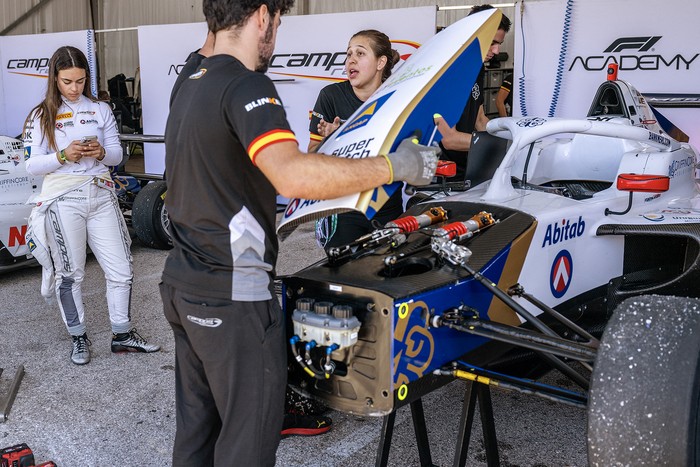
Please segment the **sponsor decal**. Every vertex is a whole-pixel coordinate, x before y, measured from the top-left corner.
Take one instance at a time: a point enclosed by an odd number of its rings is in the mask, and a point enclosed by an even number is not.
[[[585,221],[583,221],[582,216],[579,216],[578,220],[562,219],[561,223],[557,222],[548,225],[546,229],[542,247],[554,245],[566,241],[582,236],[585,231]]]
[[[298,209],[313,205],[321,201],[319,200],[305,200],[296,198],[291,200],[285,212],[285,218],[293,215]]]
[[[245,105],[244,109],[248,112],[258,107],[265,106],[263,105],[270,104],[279,106],[283,106],[280,100],[276,98],[272,97],[263,97],[265,98],[260,98]]]
[[[661,195],[658,193],[644,199],[644,202],[649,202],[654,200],[660,197]]]
[[[567,250],[563,250],[558,253],[553,262],[550,274],[550,290],[555,298],[560,298],[564,296],[570,286],[573,276],[573,263],[571,255]]]
[[[694,168],[694,156],[688,156],[684,159],[678,160],[674,160],[669,166],[668,175],[672,178],[678,175],[685,174],[690,171],[690,169]]]
[[[72,112],[66,112],[64,113],[57,114],[56,119],[57,120],[65,119],[74,117]]]
[[[31,253],[32,252],[37,248],[37,246],[35,242],[31,237],[27,242],[27,245]]]
[[[354,142],[348,145],[342,147],[338,149],[334,150],[332,154],[338,156],[353,159],[357,159],[367,157],[371,154],[368,148],[370,142],[374,140],[374,138],[368,138],[370,139],[365,139],[358,142]]]
[[[24,150],[24,159],[25,161],[29,159],[31,156],[31,146],[27,146]]]
[[[387,88],[395,87],[397,85],[405,81],[421,76],[429,71],[432,67],[432,65],[424,67],[418,68],[414,68],[414,64],[409,68],[403,67],[399,68],[398,73],[392,74],[385,84]]]
[[[8,246],[11,247],[22,246],[26,244],[25,237],[28,227],[27,225],[23,225],[19,227],[11,226],[9,230],[9,237]]]
[[[532,117],[530,118],[524,118],[517,121],[516,123],[518,126],[528,128],[540,126],[548,121],[544,118],[536,117]]]
[[[57,122],[56,124],[56,128],[60,130],[64,128],[65,127],[74,127],[74,122],[72,121],[68,121],[64,122]]]
[[[587,120],[592,121],[608,122],[612,120],[617,117],[603,116],[597,116],[593,117],[587,117]]]
[[[205,75],[207,71],[207,69],[205,68],[201,68],[201,69],[189,76],[188,79],[194,79],[192,80],[199,79]]]
[[[99,122],[95,119],[81,119],[80,122],[82,124],[98,124]]]
[[[71,262],[66,243],[62,232],[60,223],[56,213],[53,211],[49,210],[48,213],[54,233],[54,235],[58,250],[58,253],[62,260],[63,264],[63,269],[67,272],[72,272]]]
[[[638,37],[623,37],[616,39],[604,50],[602,54],[620,54],[618,55],[602,55],[576,56],[572,61],[569,72],[576,68],[581,68],[587,71],[601,71],[606,69],[609,63],[614,63],[618,65],[620,71],[631,71],[635,70],[646,71],[655,71],[661,69],[674,69],[680,71],[688,71],[700,53],[690,56],[679,53],[662,55],[646,52],[654,52],[653,46],[661,40],[663,36],[640,36]]]
[[[223,321],[218,318],[201,318],[187,314],[187,318],[189,321],[201,326],[206,327],[214,328],[220,326]]]
[[[82,114],[91,115],[95,115],[96,112],[94,111],[85,110],[83,111],[79,111],[75,113],[78,115]]]
[[[663,136],[662,135],[651,132],[650,131],[648,140],[653,141],[668,147],[671,143],[670,144],[670,139]],[[647,124],[648,120],[645,120],[641,123]]]
[[[25,176],[26,177],[17,177],[4,179],[0,180],[0,186],[4,187],[8,185],[21,185],[25,184],[29,182],[29,177]]]
[[[348,124],[338,136],[342,136],[352,131],[367,125],[372,118],[379,110],[389,98],[393,95],[394,91],[391,92],[380,97],[375,100],[364,105],[364,106],[357,116]]]
[[[642,217],[650,221],[657,222],[663,221],[666,217],[662,214],[658,213],[646,213],[642,215]]]
[[[471,91],[472,98],[475,100],[477,100],[481,94],[480,89],[478,82],[476,83],[475,83]]]

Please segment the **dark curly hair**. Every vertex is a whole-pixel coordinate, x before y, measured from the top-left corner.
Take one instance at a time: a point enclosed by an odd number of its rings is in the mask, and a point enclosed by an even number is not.
[[[505,31],[506,33],[509,32],[512,24],[510,19],[506,15],[502,13],[502,17],[498,29]],[[472,7],[468,15],[494,8],[491,4],[484,4],[483,5],[479,5]]]
[[[207,22],[209,30],[214,33],[234,27],[242,26],[247,19],[262,5],[266,5],[272,17],[279,11],[281,15],[285,14],[294,6],[294,0],[203,0],[203,12]]]

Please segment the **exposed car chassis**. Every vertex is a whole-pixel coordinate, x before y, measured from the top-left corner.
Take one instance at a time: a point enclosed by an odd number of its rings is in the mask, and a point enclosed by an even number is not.
[[[298,389],[344,412],[392,418],[395,409],[410,403],[416,418],[421,419],[420,397],[456,378],[532,394],[588,409],[589,462],[594,465],[696,465],[700,460],[700,237],[700,205],[695,179],[696,150],[665,133],[642,95],[624,81],[609,80],[601,85],[586,119],[510,118],[489,121],[488,132],[512,141],[492,179],[463,193],[432,196],[412,207],[401,218],[348,245],[330,250],[328,259],[284,278],[284,306],[288,320],[290,362],[298,369],[296,382]],[[542,384],[532,379],[551,369],[558,369],[580,387],[578,391]],[[468,442],[467,411],[454,464],[464,465],[464,439]],[[679,383],[660,392],[654,373]],[[377,465],[386,463],[385,452],[380,448]],[[384,449],[392,428],[385,422]],[[427,436],[418,432],[419,444],[426,444]],[[421,450],[421,461],[428,465],[430,459]],[[473,408],[474,398],[464,399]]]

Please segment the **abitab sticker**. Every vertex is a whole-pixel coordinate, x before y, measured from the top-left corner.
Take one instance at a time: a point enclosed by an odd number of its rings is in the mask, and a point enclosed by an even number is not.
[[[558,253],[553,262],[550,274],[550,288],[552,293],[555,298],[560,298],[564,296],[568,289],[571,283],[573,275],[573,263],[571,255],[567,250],[563,250]]]

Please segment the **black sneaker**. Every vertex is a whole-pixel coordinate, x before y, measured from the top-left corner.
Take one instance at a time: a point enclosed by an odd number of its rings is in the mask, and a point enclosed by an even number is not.
[[[285,413],[283,427],[281,433],[282,437],[293,436],[291,435],[306,436],[312,436],[322,434],[327,432],[331,429],[332,423],[331,418],[323,416],[316,416],[302,415],[291,413]]]
[[[82,365],[87,364],[90,360],[90,355],[89,346],[91,345],[91,341],[88,338],[86,333],[79,336],[72,336],[72,348],[70,357],[72,362],[77,365]]]
[[[148,353],[160,351],[160,346],[147,343],[137,332],[135,328],[126,333],[112,334],[111,351],[115,353],[126,352],[139,352]]]

